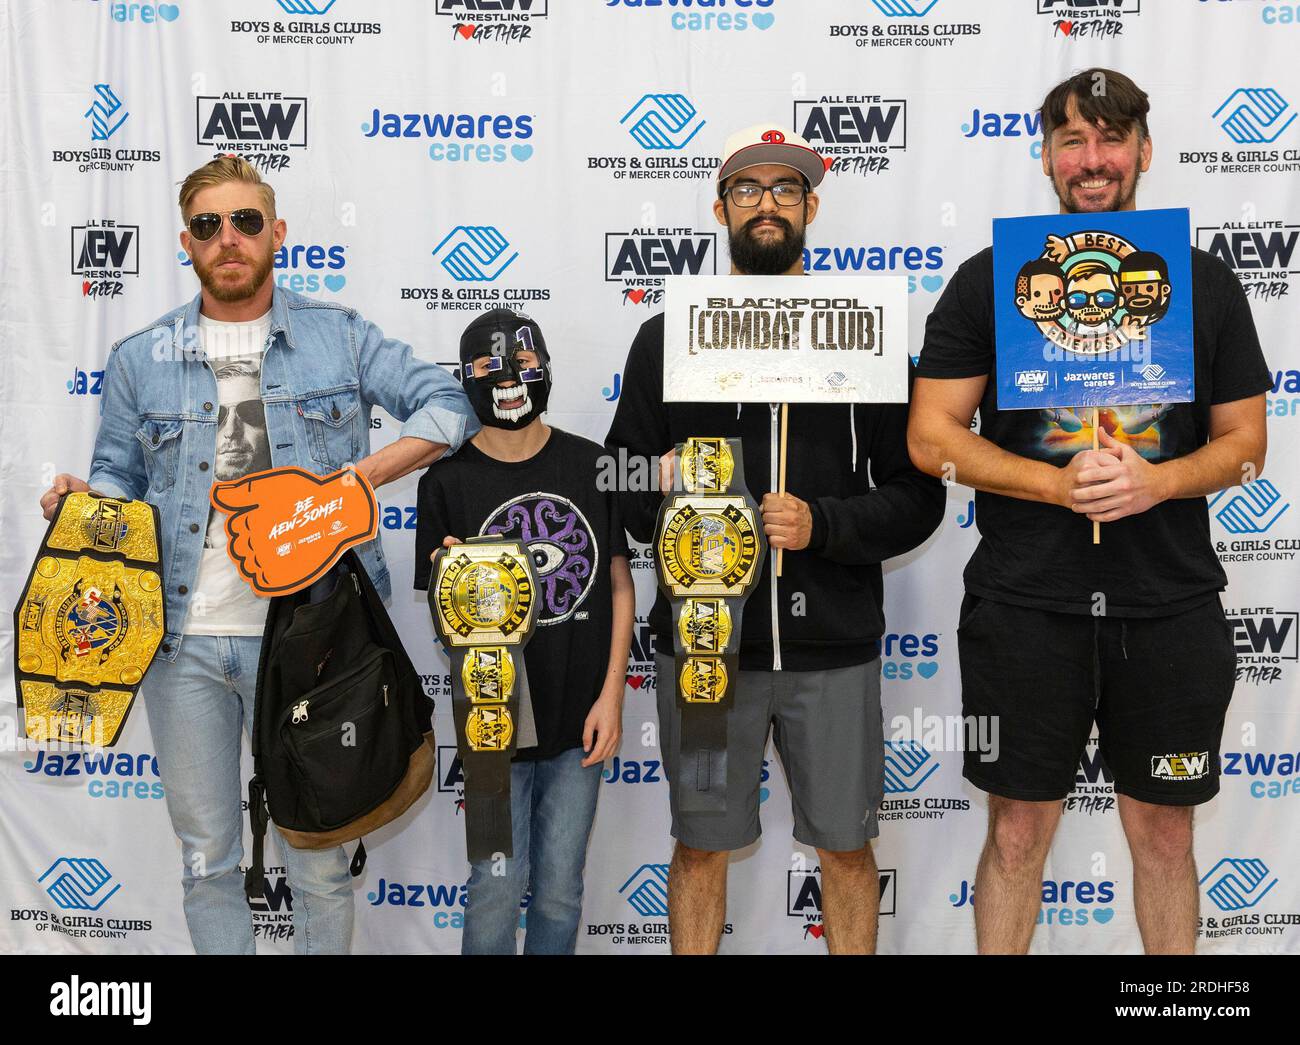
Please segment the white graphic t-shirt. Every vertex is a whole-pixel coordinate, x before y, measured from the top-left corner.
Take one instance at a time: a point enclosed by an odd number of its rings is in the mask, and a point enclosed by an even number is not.
[[[218,382],[219,409],[214,482],[235,479],[272,466],[264,408],[260,395],[260,370],[270,326],[270,311],[258,319],[245,322],[221,322],[199,315],[199,330],[203,350]],[[184,634],[260,636],[264,629],[268,598],[256,595],[240,575],[226,553],[225,515],[210,508],[204,546]]]

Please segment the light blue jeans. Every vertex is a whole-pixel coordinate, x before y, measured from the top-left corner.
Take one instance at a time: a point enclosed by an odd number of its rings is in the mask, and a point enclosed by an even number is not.
[[[601,763],[585,768],[580,765],[585,755],[579,747],[547,760],[514,762],[511,773],[511,800],[513,856],[495,867],[492,860],[472,862],[462,940],[462,954],[515,954],[520,905],[526,891],[532,888],[526,918],[524,954],[574,954],[582,907],[583,871],[603,768]]]
[[[240,871],[244,818],[240,803],[246,789],[240,767],[240,728],[251,729],[261,637],[186,635],[175,662],[155,661],[144,680],[143,693],[172,827],[182,843],[184,911],[195,951],[201,954],[255,954],[252,919]],[[295,951],[299,953],[347,953],[350,949],[354,912],[349,862],[342,847],[319,851],[297,850],[280,839],[278,843],[292,892]]]

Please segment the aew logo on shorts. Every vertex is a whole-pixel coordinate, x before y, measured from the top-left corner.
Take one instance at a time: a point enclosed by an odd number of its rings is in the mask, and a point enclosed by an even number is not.
[[[815,100],[797,100],[793,103],[795,128],[828,162],[830,172],[862,175],[879,174],[890,169],[891,153],[907,149],[907,103],[905,99],[885,99],[874,95],[850,96],[822,96]]]
[[[1169,754],[1151,757],[1151,775],[1154,780],[1186,781],[1202,779],[1209,776],[1210,752],[1193,753]]]
[[[1277,611],[1272,606],[1224,611],[1231,630],[1236,659],[1236,681],[1256,684],[1271,683],[1281,680],[1283,661],[1296,662],[1300,657],[1300,613],[1292,611]]]
[[[1076,39],[1081,37],[1112,38],[1122,34],[1124,17],[1141,14],[1141,0],[1036,0],[1036,14],[1051,16],[1054,36]]]
[[[1300,275],[1300,259],[1296,259],[1296,250],[1300,237],[1300,224],[1290,224],[1275,220],[1226,222],[1221,226],[1196,227],[1196,246],[1220,259],[1235,271],[1247,295],[1258,300],[1277,300],[1287,295],[1291,288],[1292,277]]]
[[[282,170],[290,164],[289,150],[307,147],[307,97],[286,96],[278,92],[227,92],[217,96],[199,96],[196,100],[197,144],[213,147],[218,153],[236,153],[264,171]]]
[[[510,43],[529,39],[532,33],[531,20],[546,17],[548,13],[548,0],[436,0],[435,15],[454,17],[456,22],[451,26],[453,41],[465,40],[480,43],[488,41]]]
[[[664,281],[667,276],[713,274],[717,272],[717,233],[699,233],[690,228],[664,228],[660,227],[605,234],[605,282],[621,284],[623,305],[662,306]]]
[[[819,939],[824,935],[820,866],[812,869],[796,869],[787,872],[787,917],[802,919],[803,939]],[[879,869],[879,915],[896,915],[897,870],[893,869]]]
[[[92,298],[116,298],[122,295],[124,288],[122,276],[139,276],[139,226],[119,224],[111,219],[91,220],[85,225],[71,227],[71,274],[80,277],[83,297]]]

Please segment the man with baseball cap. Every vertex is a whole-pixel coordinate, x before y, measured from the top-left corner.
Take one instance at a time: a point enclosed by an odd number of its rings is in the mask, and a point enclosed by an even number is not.
[[[822,873],[822,905],[828,945],[833,953],[871,952],[875,944],[880,885],[868,841],[878,833],[876,813],[882,796],[883,745],[878,642],[884,630],[881,562],[918,546],[938,527],[945,506],[942,486],[913,467],[906,449],[906,405],[789,405],[787,493],[777,494],[778,404],[662,403],[664,316],[644,322],[629,351],[621,397],[605,446],[638,461],[660,458],[660,490],[620,492],[621,513],[631,536],[651,542],[660,503],[671,482],[673,447],[691,437],[740,437],[748,486],[760,505],[768,547],[784,550],[784,576],[774,579],[770,555],[742,616],[739,680],[727,719],[725,812],[684,811],[675,738],[681,731],[675,697],[672,626],[668,602],[660,593],[649,618],[657,641],[658,708],[676,844],[669,874],[669,915],[674,953],[714,953],[724,927],[728,853],[752,844],[759,837],[759,783],[771,727],[792,794],[795,839],[817,849]],[[826,164],[801,136],[770,123],[731,135],[724,149],[713,213],[728,232],[732,275],[804,275],[805,228],[816,217]]]

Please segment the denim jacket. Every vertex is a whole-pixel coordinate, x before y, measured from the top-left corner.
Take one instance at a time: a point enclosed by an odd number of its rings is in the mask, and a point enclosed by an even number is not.
[[[201,295],[112,346],[105,369],[100,420],[88,482],[93,490],[121,498],[146,500],[159,508],[168,630],[157,656],[170,661],[177,656],[201,557],[215,473],[219,399],[215,374],[199,350],[198,325]],[[261,371],[261,390],[273,466],[296,465],[324,475],[369,455],[371,406],[378,405],[403,423],[400,434],[448,444],[452,452],[477,431],[478,423],[459,383],[442,368],[415,358],[409,345],[385,338],[380,329],[347,307],[273,288],[270,329]],[[379,539],[356,548],[361,560],[385,602],[392,595],[389,571]]]

